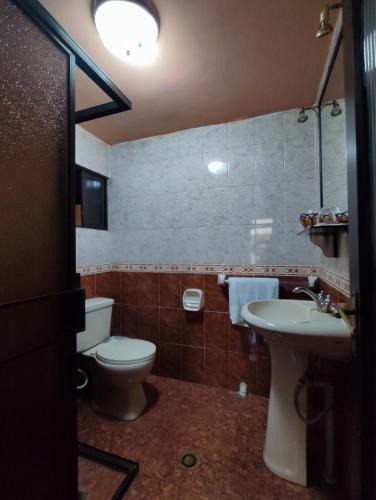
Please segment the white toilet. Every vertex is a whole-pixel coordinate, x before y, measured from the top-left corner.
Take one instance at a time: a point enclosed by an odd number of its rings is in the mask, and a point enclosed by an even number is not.
[[[152,342],[124,337],[110,336],[110,332],[112,308],[114,300],[106,298],[94,298],[85,300],[86,312],[86,330],[77,335],[77,352],[94,358],[96,363],[93,378],[94,393],[92,404],[95,410],[123,420],[130,421],[136,419],[142,412],[146,405],[146,399],[142,384],[150,373],[154,363],[156,351],[156,347]]]

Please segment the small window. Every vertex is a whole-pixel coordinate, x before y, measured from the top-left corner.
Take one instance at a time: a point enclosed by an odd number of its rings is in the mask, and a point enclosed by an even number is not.
[[[107,177],[89,170],[80,166],[76,166],[76,226],[80,227],[107,230],[108,226],[107,221]]]

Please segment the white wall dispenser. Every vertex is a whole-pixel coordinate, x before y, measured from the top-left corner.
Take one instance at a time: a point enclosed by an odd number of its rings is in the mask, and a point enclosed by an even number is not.
[[[182,300],[184,310],[189,311],[199,311],[203,309],[204,305],[204,295],[203,290],[199,289],[185,289]]]

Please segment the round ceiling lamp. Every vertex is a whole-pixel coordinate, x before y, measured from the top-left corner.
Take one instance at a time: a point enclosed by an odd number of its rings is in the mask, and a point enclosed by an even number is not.
[[[157,11],[149,1],[145,0],[94,0],[93,5],[93,13],[96,27],[103,43],[108,50],[117,57],[132,64],[143,65],[150,64],[155,60],[157,53],[157,42],[159,31],[159,19]]]

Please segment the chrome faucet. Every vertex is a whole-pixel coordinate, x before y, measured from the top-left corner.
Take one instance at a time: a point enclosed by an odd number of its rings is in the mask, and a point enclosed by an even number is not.
[[[326,313],[332,313],[332,304],[331,300],[330,295],[326,295],[322,290],[319,294],[313,293],[310,289],[303,287],[296,287],[293,291],[294,294],[298,294],[303,293],[309,296],[316,303],[318,311]]]

